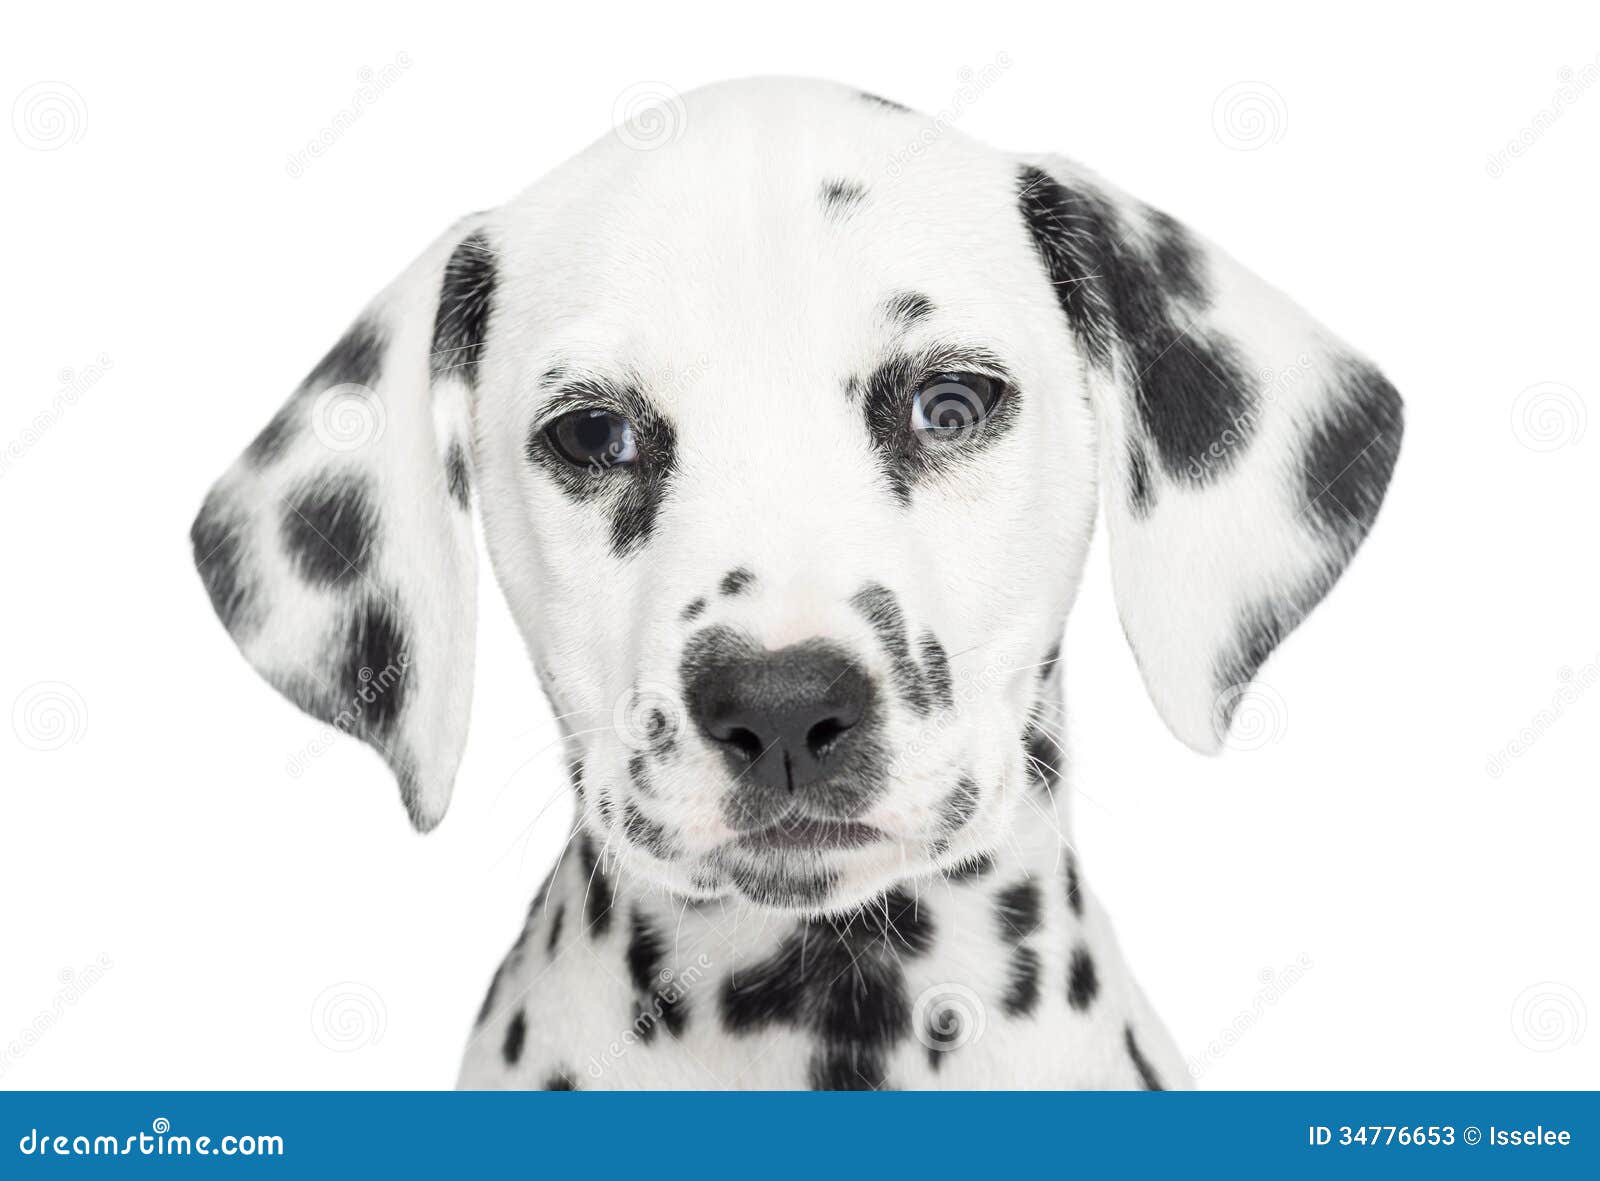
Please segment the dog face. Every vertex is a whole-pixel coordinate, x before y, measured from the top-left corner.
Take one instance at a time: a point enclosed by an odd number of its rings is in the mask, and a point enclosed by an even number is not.
[[[692,898],[735,892],[766,905],[815,911],[854,905],[900,879],[959,868],[997,847],[1054,772],[1035,723],[1101,501],[1110,532],[1119,611],[1152,698],[1178,736],[1203,751],[1218,747],[1236,697],[1278,640],[1323,596],[1372,524],[1399,447],[1400,402],[1385,380],[1280,296],[1183,227],[1059,159],[1017,160],[846,88],[761,80],[688,95],[677,139],[648,152],[610,136],[509,204],[453,227],[372,304],[211,493],[193,531],[197,561],[217,610],[250,659],[298,704],[383,750],[420,829],[443,817],[465,734],[472,667],[474,552],[469,511],[478,504],[492,562],[562,726],[585,823],[643,879]]]

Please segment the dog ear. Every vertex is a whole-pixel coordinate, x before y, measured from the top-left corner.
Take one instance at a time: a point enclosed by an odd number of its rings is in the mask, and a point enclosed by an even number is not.
[[[495,294],[496,261],[485,231],[468,220],[434,243],[360,315],[210,492],[191,529],[194,558],[214,608],[250,664],[305,712],[371,744],[389,761],[414,826],[426,832],[445,814],[466,736],[474,664],[476,557],[469,510],[472,404]]]
[[[1053,157],[1019,169],[1019,200],[1023,219],[1082,358],[1098,427],[1100,476],[1119,614],[1148,690],[1167,724],[1186,744],[1209,754],[1221,746],[1238,701],[1265,658],[1330,589],[1375,521],[1403,436],[1401,399],[1384,377],[1273,288],[1166,215],[1121,194],[1070,163]]]

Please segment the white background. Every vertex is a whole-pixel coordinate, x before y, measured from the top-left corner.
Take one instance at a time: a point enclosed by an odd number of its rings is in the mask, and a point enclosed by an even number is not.
[[[987,2],[977,5],[642,5],[333,7],[280,4],[248,13],[28,4],[11,12],[0,58],[4,176],[0,640],[0,929],[0,1087],[448,1087],[484,986],[569,823],[552,724],[495,587],[485,585],[474,729],[450,817],[431,838],[413,836],[378,758],[305,719],[248,670],[214,618],[190,563],[186,529],[206,488],[371,295],[456,215],[498,202],[609,129],[620,97],[641,81],[682,89],[733,75],[800,72],[842,79],[931,112],[951,108],[965,69],[1002,64],[998,78],[956,113],[960,129],[1010,149],[1064,151],[1200,228],[1283,287],[1383,366],[1408,399],[1406,446],[1379,526],[1342,584],[1266,668],[1253,747],[1205,761],[1161,728],[1122,643],[1098,549],[1066,644],[1079,847],[1135,969],[1208,1087],[1580,1087],[1600,1084],[1600,954],[1595,939],[1600,811],[1600,607],[1597,564],[1600,19],[1592,4],[1517,4],[1495,21],[1344,4],[1313,20],[1277,4],[1206,13]],[[399,76],[296,175],[289,161],[349,109],[363,69]]]

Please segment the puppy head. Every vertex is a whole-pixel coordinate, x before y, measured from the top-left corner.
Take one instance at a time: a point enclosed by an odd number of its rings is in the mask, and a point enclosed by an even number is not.
[[[843,87],[760,80],[688,95],[678,138],[650,152],[611,135],[507,205],[453,227],[370,307],[212,492],[193,530],[197,560],[215,606],[252,663],[303,707],[365,738],[387,755],[418,828],[443,817],[464,738],[471,690],[474,562],[469,506],[478,504],[494,568],[564,727],[584,822],[644,880],[693,898],[735,892],[766,905],[808,910],[845,908],[904,878],[956,869],[998,847],[1018,814],[1039,807],[1053,764],[1035,721],[1102,499],[1120,614],[1152,699],[1177,736],[1204,752],[1218,748],[1241,686],[1334,582],[1373,522],[1400,445],[1400,401],[1382,377],[1280,295],[1188,230],[1061,159],[1018,160]]]

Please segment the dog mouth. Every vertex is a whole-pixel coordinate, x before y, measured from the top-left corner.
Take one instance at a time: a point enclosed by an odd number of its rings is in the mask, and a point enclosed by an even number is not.
[[[742,834],[734,842],[737,848],[747,851],[765,853],[856,849],[885,840],[885,835],[880,829],[856,821],[816,818],[800,815],[791,815],[765,827]]]

